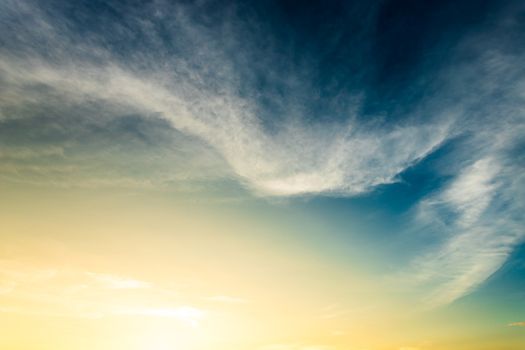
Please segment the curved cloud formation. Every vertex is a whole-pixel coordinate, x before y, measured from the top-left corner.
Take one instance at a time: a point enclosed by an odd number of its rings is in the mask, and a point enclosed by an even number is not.
[[[95,101],[113,106],[125,106],[145,115],[159,115],[169,121],[173,128],[199,138],[218,151],[236,176],[249,187],[261,195],[288,196],[324,193],[340,195],[352,195],[369,191],[375,186],[395,182],[398,174],[430,153],[447,138],[449,120],[429,124],[407,123],[387,128],[369,127],[353,121],[355,112],[344,110],[333,111],[341,114],[342,120],[322,124],[307,123],[291,115],[281,115],[278,130],[269,130],[263,125],[253,101],[256,88],[249,88],[249,96],[240,96],[232,61],[223,50],[215,48],[209,32],[190,21],[190,17],[181,6],[173,18],[180,26],[174,35],[187,36],[197,42],[185,48],[177,59],[165,61],[141,52],[136,62],[115,57],[115,53],[96,45],[74,43],[74,33],[68,32],[68,21],[51,18],[36,6],[8,3],[6,7],[18,16],[28,14],[36,28],[27,34],[20,28],[19,40],[32,55],[21,57],[10,52],[0,63],[0,67],[9,91],[3,99],[7,111],[21,104],[42,104],[51,97],[40,91],[32,93],[36,87],[46,90],[52,96],[58,95],[63,103],[78,104]],[[141,19],[131,16],[130,21],[140,30],[151,36],[159,34],[145,29]],[[354,109],[358,107],[355,96],[348,95],[347,99]],[[193,45],[201,48],[197,56],[193,56]],[[51,59],[41,56],[50,48]],[[239,43],[232,43],[239,50],[247,50]],[[292,102],[289,111],[294,108],[297,102]],[[12,115],[4,114],[3,118],[12,118]]]
[[[515,175],[515,171],[503,171],[496,158],[485,158],[476,161],[470,166],[463,170],[457,178],[453,180],[445,190],[434,194],[419,204],[419,219],[426,224],[435,226],[438,233],[446,237],[438,247],[420,256],[413,262],[414,274],[419,283],[430,285],[432,288],[427,300],[430,306],[436,306],[447,304],[472,291],[502,266],[512,252],[514,246],[521,241],[525,235],[517,217],[518,213],[523,210],[523,203],[516,203],[513,199],[515,193],[520,193],[524,178],[508,178]]]

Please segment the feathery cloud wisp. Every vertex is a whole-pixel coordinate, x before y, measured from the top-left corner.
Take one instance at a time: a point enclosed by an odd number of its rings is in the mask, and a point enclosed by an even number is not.
[[[240,94],[239,79],[250,80],[240,74],[251,75],[247,72],[236,73],[235,63],[230,54],[213,45],[215,35],[212,31],[191,22],[191,14],[183,6],[176,8],[177,37],[191,36],[192,46],[182,46],[178,59],[160,60],[144,51],[127,61],[96,43],[76,43],[65,19],[50,16],[36,6],[5,6],[18,17],[28,12],[45,31],[21,32],[18,38],[24,42],[24,50],[31,50],[30,58],[11,52],[0,60],[0,70],[8,87],[2,100],[8,113],[3,113],[2,119],[20,118],[20,107],[26,104],[41,105],[51,96],[59,103],[71,105],[98,103],[124,113],[134,112],[164,118],[175,129],[198,138],[218,152],[238,179],[257,194],[275,196],[318,194],[353,195],[369,191],[378,185],[395,182],[401,172],[430,153],[447,138],[450,120],[427,124],[407,123],[386,129],[365,126],[353,121],[355,112],[336,108],[330,112],[340,116],[339,120],[322,125],[306,122],[308,115],[297,116],[295,112],[304,102],[299,97],[306,92],[290,88],[291,94],[281,102],[290,106],[280,118],[278,131],[272,132],[264,127],[255,96],[259,93],[255,87],[249,87],[246,93]],[[144,27],[144,18],[131,15],[126,19],[136,25],[136,29],[146,31],[151,39],[158,34]],[[258,55],[258,51],[244,42],[233,39],[228,44],[242,52]],[[346,99],[355,111],[359,106],[355,97],[349,94]],[[42,51],[53,50],[53,61],[46,58]],[[196,47],[200,48],[199,55],[193,55]],[[283,98],[276,95],[268,97],[277,100]],[[42,48],[41,40],[50,44]],[[166,48],[156,47],[162,53]],[[155,39],[152,45],[160,45]],[[38,94],[34,89],[39,86]]]

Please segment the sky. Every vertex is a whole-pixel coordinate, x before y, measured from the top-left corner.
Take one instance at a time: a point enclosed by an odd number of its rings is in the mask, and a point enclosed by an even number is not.
[[[169,350],[521,350],[525,348],[525,52],[525,4],[514,0],[248,1],[196,1],[2,0],[0,10],[0,348],[16,350]]]

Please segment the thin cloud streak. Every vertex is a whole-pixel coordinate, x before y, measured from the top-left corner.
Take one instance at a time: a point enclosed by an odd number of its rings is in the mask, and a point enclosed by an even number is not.
[[[167,290],[149,282],[112,274],[66,269],[36,267],[30,264],[15,260],[0,260],[0,293],[5,301],[0,304],[0,312],[19,314],[54,316],[90,319],[117,316],[168,318],[177,320],[192,327],[196,327],[206,316],[206,310],[181,303],[180,297],[175,290]]]

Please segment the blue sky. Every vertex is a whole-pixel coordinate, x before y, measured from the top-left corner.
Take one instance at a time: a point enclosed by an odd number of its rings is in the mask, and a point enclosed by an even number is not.
[[[158,192],[195,199],[248,215],[273,218],[277,223],[292,222],[290,235],[325,252],[341,264],[369,266],[371,275],[409,295],[413,293],[422,309],[436,309],[479,298],[511,312],[517,303],[525,305],[523,296],[525,183],[524,161],[525,109],[525,7],[518,1],[296,1],[179,1],[4,1],[0,3],[0,178],[5,188],[103,189]],[[310,229],[291,213],[312,221]]]

